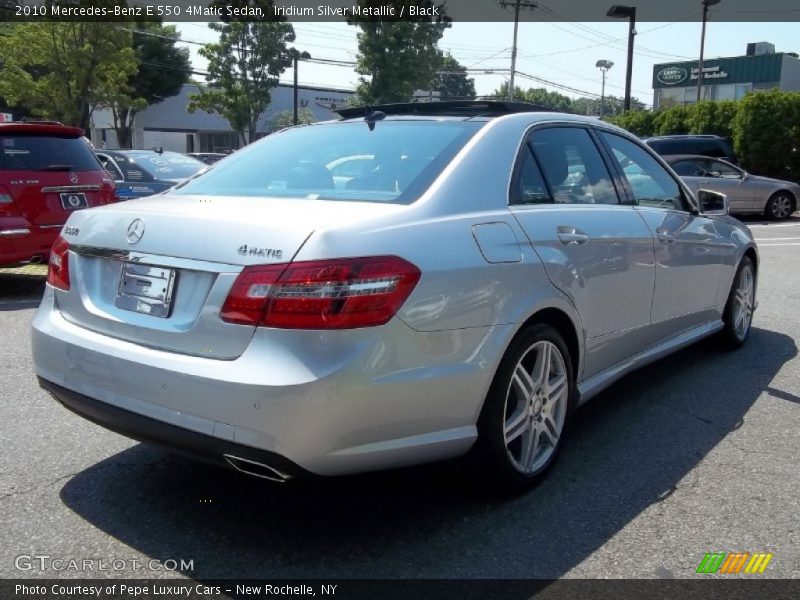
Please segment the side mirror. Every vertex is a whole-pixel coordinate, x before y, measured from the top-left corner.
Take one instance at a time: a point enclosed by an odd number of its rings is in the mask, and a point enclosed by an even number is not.
[[[723,216],[729,214],[729,202],[726,195],[715,191],[700,189],[697,194],[698,206],[700,215],[709,216]]]

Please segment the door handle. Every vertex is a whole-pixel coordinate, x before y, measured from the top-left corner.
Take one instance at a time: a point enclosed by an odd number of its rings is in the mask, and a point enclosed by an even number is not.
[[[557,236],[562,243],[566,245],[583,245],[589,241],[589,236],[581,231],[573,227],[563,226],[558,226],[557,231]]]
[[[658,228],[656,231],[657,236],[660,241],[664,243],[671,243],[675,241],[675,236],[662,228]]]

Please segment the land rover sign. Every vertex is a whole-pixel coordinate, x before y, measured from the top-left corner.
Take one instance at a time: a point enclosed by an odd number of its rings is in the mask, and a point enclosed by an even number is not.
[[[663,84],[668,85],[673,85],[678,84],[686,80],[688,76],[688,72],[686,69],[679,67],[668,67],[658,72],[656,75],[657,80]]]

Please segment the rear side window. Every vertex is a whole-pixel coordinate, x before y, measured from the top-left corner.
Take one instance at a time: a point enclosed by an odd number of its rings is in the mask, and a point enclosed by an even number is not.
[[[405,204],[413,202],[424,192],[463,146],[485,123],[474,121],[422,121],[387,120],[377,122],[372,130],[364,121],[314,125],[278,132],[241,150],[206,173],[175,188],[174,193],[189,194],[321,199],[326,200],[357,200]]]
[[[88,144],[84,138],[64,138],[44,136],[10,135],[0,137],[0,170],[17,171],[100,171],[101,167]]]
[[[510,203],[518,205],[525,204],[553,204],[553,199],[548,190],[541,172],[529,147],[525,145],[515,174],[512,183],[510,198]]]
[[[578,204],[618,204],[618,199],[610,175],[595,144],[586,129],[565,127],[556,127],[535,131],[529,140],[529,145],[544,177],[545,182],[550,192],[550,202]]]

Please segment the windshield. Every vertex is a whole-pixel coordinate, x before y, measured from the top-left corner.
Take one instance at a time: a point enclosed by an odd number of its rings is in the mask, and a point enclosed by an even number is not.
[[[378,121],[372,131],[364,121],[315,125],[286,130],[269,136],[260,142],[247,147],[201,176],[175,188],[174,193],[222,196],[244,196],[368,201],[407,204],[417,199],[455,155],[484,123],[468,121],[399,121]]]
[[[74,171],[78,172],[93,171],[101,171],[101,167],[84,138],[65,138],[46,136],[12,135],[8,136],[0,136],[0,170],[15,171]]]
[[[177,153],[170,152],[158,153],[154,152],[146,154],[135,154],[127,155],[129,162],[151,174],[154,179],[172,181],[181,181],[193,175],[207,166],[203,161]]]

